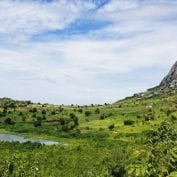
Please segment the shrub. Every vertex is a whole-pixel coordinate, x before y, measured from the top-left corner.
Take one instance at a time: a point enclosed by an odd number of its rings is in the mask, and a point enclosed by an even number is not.
[[[14,120],[13,122],[11,118],[6,118],[4,121],[5,124],[11,125],[15,124]]]
[[[177,133],[174,126],[171,124],[167,122],[162,122],[158,128],[154,129],[148,137],[147,141],[151,148],[152,149],[149,158],[149,163],[148,161],[149,167],[148,171],[149,175],[147,176],[156,176],[158,171],[160,177],[161,176],[166,176],[172,172],[176,171],[177,153],[176,144],[177,146],[176,141]],[[162,170],[162,166],[167,170],[164,171]]]
[[[173,120],[177,120],[177,117],[175,115],[171,115],[171,119]]]
[[[114,129],[115,125],[113,124],[112,123],[109,127],[110,130]]]
[[[105,114],[101,114],[100,117],[101,120],[105,119],[106,115],[105,117]]]
[[[170,110],[171,109],[167,110],[166,115],[168,116],[173,112]]]
[[[99,114],[100,112],[99,108],[98,107],[95,111],[95,114]]]
[[[41,127],[41,121],[35,121],[34,123],[34,127]]]
[[[89,111],[85,111],[85,116],[87,116],[87,117],[91,115],[91,112]]]
[[[44,110],[42,110],[42,114],[46,114],[46,111]]]
[[[0,117],[4,117],[6,115],[2,112],[0,112]]]
[[[39,116],[37,116],[36,120],[37,118],[37,121],[41,122],[43,118]]]
[[[42,120],[46,120],[46,116],[44,115],[43,114]]]
[[[22,116],[22,121],[25,122],[26,121],[26,117],[24,116]]]
[[[64,108],[60,107],[59,107],[58,111],[61,112],[65,111],[64,110]]]
[[[19,112],[19,116],[23,116],[23,113],[21,112]]]
[[[38,112],[37,111],[37,108],[33,108],[29,110],[29,112],[34,113]]]
[[[150,113],[144,117],[145,119],[145,121],[154,120],[154,114]]]
[[[64,118],[60,118],[59,121],[60,125],[65,125],[65,119]]]
[[[138,120],[140,118],[142,117],[139,115],[137,115]]]
[[[133,125],[134,123],[134,121],[129,119],[130,120],[126,120],[124,121],[124,125]]]
[[[70,113],[70,119],[74,120],[73,119],[77,116],[73,113]]]
[[[70,131],[70,127],[67,125],[63,125],[61,128],[62,131],[66,132]]]
[[[78,110],[79,113],[83,113],[83,111],[81,108],[79,109]]]
[[[57,113],[53,110],[51,113],[51,115],[55,115]]]

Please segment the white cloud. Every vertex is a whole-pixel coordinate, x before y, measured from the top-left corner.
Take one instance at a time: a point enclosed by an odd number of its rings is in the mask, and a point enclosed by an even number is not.
[[[127,20],[132,21],[138,21],[140,20],[145,21],[152,20],[150,21],[159,20],[169,17],[173,15],[176,15],[176,9],[177,1],[168,1],[163,2],[161,1],[157,1],[151,0],[153,1],[127,0],[112,0],[111,2],[106,5],[98,11],[97,12],[97,18],[111,20],[115,22],[119,22]]]
[[[1,39],[7,40],[12,41],[16,41],[26,40],[30,35],[37,34],[44,32],[56,30],[60,30],[65,28],[72,23],[82,16],[83,12],[86,12],[91,9],[94,8],[94,4],[88,2],[79,0],[75,2],[66,0],[55,0],[50,3],[43,3],[39,1],[35,1],[31,0],[32,1],[24,0],[25,1],[17,0],[0,0],[0,33]]]
[[[136,0],[131,1],[133,0],[112,0],[99,11],[101,12],[105,12],[112,13],[116,11],[127,10],[137,8],[139,5],[138,1]]]
[[[166,31],[162,30],[157,33],[148,34],[134,38],[118,40],[94,40],[88,39],[70,40],[54,42],[32,43],[24,45],[24,48],[0,50],[1,59],[0,60],[0,71],[1,81],[5,82],[7,80],[15,85],[20,90],[17,95],[24,95],[19,98],[26,98],[26,95],[31,95],[31,99],[38,100],[54,102],[65,103],[94,103],[113,101],[134,92],[141,91],[145,89],[144,83],[134,83],[133,86],[131,80],[123,80],[124,86],[118,86],[123,82],[118,80],[117,83],[112,83],[112,86],[108,84],[106,80],[102,79],[103,83],[100,85],[99,77],[105,75],[122,75],[122,80],[126,74],[133,75],[133,72],[144,67],[149,67],[156,66],[157,69],[170,67],[171,64],[175,61],[177,54],[176,50],[177,42],[177,35],[173,29],[169,28],[165,30],[174,34],[173,38],[169,35],[165,35]],[[160,82],[160,77],[152,77],[154,78],[154,82]],[[9,91],[14,85],[8,88]],[[148,83],[146,83],[146,88],[148,88]],[[60,101],[60,97],[62,97],[62,101]],[[133,78],[136,79],[137,75]],[[152,86],[150,82],[149,86]]]

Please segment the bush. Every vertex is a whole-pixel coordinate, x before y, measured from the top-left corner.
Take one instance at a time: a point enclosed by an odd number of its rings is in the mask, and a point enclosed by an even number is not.
[[[70,119],[73,119],[71,120],[75,119],[76,115],[74,113],[70,113]]]
[[[67,125],[63,125],[61,128],[61,130],[65,132],[69,132],[70,131],[70,127]]]
[[[140,119],[142,117],[139,115],[137,115],[137,118]]]
[[[129,119],[130,120],[126,120],[124,121],[124,125],[133,125],[134,123],[134,121]]]
[[[155,120],[153,119],[155,119],[154,114],[151,113],[149,114],[144,117],[145,121]]]
[[[147,176],[157,176],[157,171],[159,175],[160,176],[166,176],[172,172],[174,172],[177,170],[176,166],[177,158],[177,150],[176,145],[177,147],[176,141],[177,133],[174,126],[171,124],[167,122],[162,122],[159,127],[153,130],[149,135],[147,139],[147,141],[151,149],[152,149],[149,158],[149,162],[148,160],[149,167],[148,171],[149,175]],[[164,167],[165,171],[161,169]]]
[[[39,121],[35,121],[34,123],[34,127],[41,127],[41,122]]]
[[[66,122],[64,118],[60,118],[59,121],[60,125],[65,125]]]
[[[79,113],[83,113],[83,111],[81,108],[79,109],[78,110]]]
[[[105,114],[101,114],[100,117],[101,120],[105,119],[106,115],[105,117]]]
[[[37,121],[42,121],[42,116],[38,116],[36,117]]]
[[[112,123],[109,127],[110,130],[114,129],[115,125],[113,124]]]
[[[0,117],[4,117],[5,116],[4,112],[0,112]]]
[[[19,116],[23,116],[23,113],[21,112],[19,112]]]
[[[99,114],[100,112],[99,108],[98,107],[95,111],[95,114]]]
[[[42,110],[42,113],[43,115],[47,113],[46,112],[45,110]]]
[[[46,120],[46,116],[44,114],[42,117],[42,120]]]
[[[87,116],[87,117],[91,115],[91,112],[89,111],[85,111],[85,116]]]
[[[173,120],[177,120],[177,117],[175,115],[171,115],[171,119]]]
[[[37,111],[37,108],[33,108],[29,110],[29,112],[34,113],[38,112]]]
[[[57,113],[53,110],[51,113],[51,115],[55,115]]]
[[[13,122],[11,118],[6,118],[4,121],[5,124],[11,125],[15,124],[14,120]]]

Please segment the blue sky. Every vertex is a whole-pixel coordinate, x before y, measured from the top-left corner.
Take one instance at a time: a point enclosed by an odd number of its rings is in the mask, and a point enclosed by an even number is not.
[[[35,102],[47,102],[57,104],[72,104],[111,103],[134,93],[143,91],[160,83],[161,79],[166,75],[171,66],[177,59],[177,0],[75,0],[0,0],[0,97],[10,97],[16,99],[29,99]]]

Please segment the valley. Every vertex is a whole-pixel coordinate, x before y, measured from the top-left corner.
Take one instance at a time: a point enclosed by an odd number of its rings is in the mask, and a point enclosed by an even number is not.
[[[0,134],[18,136],[48,140],[59,142],[49,146],[44,143],[27,141],[20,143],[18,140],[14,142],[0,141],[0,176],[6,177],[13,176],[59,177],[57,176],[67,177],[156,177],[158,173],[158,177],[173,177],[177,176],[177,169],[176,165],[177,161],[177,94],[175,91],[175,86],[171,87],[171,80],[164,85],[153,88],[144,93],[136,94],[112,104],[98,105],[84,105],[86,106],[72,105],[68,106],[64,105],[55,105],[36,103],[29,101],[23,101],[13,100],[9,98],[0,98]]]

